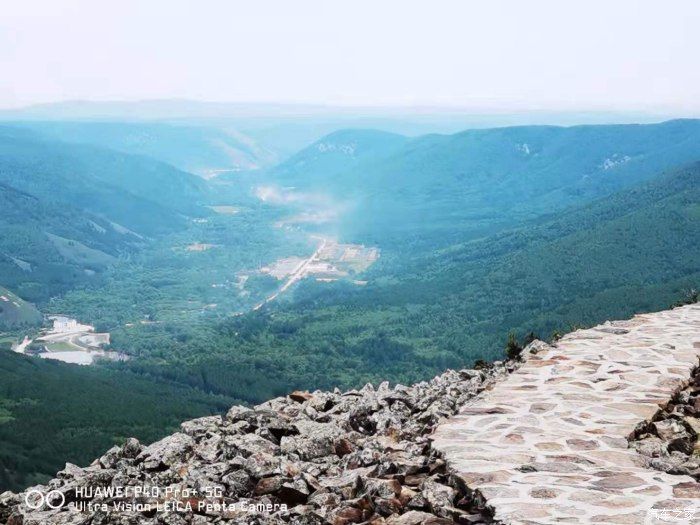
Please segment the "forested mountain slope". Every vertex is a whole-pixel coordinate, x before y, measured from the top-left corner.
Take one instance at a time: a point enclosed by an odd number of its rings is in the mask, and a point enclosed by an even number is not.
[[[199,204],[206,195],[206,185],[197,177],[143,156],[127,155],[102,148],[46,140],[29,131],[17,128],[0,127],[0,182],[45,200],[64,203],[101,215],[143,235],[149,235],[170,231],[182,220],[181,215],[202,214]]]
[[[650,178],[662,170],[700,159],[700,120],[677,120],[660,124],[558,127],[534,126],[467,131],[452,135],[433,135],[401,140],[395,136],[374,138],[368,132],[351,130],[333,134],[319,141],[270,172],[269,179],[283,187],[293,186],[299,192],[322,192],[332,196],[348,210],[341,227],[346,236],[384,245],[402,242],[411,237],[428,236],[433,242],[426,248],[431,249],[440,244],[448,245],[461,239],[495,232],[532,218],[606,195]]]
[[[427,305],[421,313],[429,318],[439,316],[454,332],[441,335],[444,341],[463,336],[468,340],[470,336],[457,324],[459,317],[494,326],[503,326],[515,329],[522,335],[530,329],[546,334],[570,324],[591,324],[611,316],[625,316],[636,311],[653,310],[671,302],[673,293],[680,295],[682,289],[696,288],[700,280],[700,162],[660,175],[652,181],[579,208],[570,209],[550,219],[490,238],[456,246],[427,258],[415,266],[405,285],[383,290],[381,303],[393,305],[400,296]]]
[[[43,301],[80,283],[93,280],[93,276],[115,261],[117,257],[140,247],[152,237],[175,231],[186,224],[188,215],[205,216],[211,213],[199,203],[207,197],[208,189],[202,180],[197,177],[144,157],[131,156],[87,146],[72,145],[43,139],[26,130],[8,127],[0,127],[0,285],[7,286],[23,298],[32,301]]]
[[[69,204],[38,197],[0,183],[0,284],[8,286],[25,299],[40,302],[65,291],[80,283],[94,280],[94,276],[117,259],[120,253],[127,253],[139,247],[145,242],[143,238],[126,230],[121,230],[103,217],[79,209]]]
[[[176,429],[182,419],[223,411],[236,401],[231,398],[210,395],[152,378],[140,378],[128,373],[120,373],[99,368],[68,365],[60,362],[31,358],[8,351],[0,351],[0,471],[0,492],[12,488],[16,490],[44,481],[67,462],[85,465],[116,442],[121,442],[131,435],[150,442]]]
[[[398,152],[411,140],[406,136],[374,130],[349,129],[334,132],[320,139],[313,144],[297,153],[271,171],[272,179],[284,185],[297,185],[301,188],[322,191],[341,191],[362,182],[361,177],[370,175],[362,170],[371,170],[376,163]],[[355,170],[363,174],[355,174]],[[362,188],[356,188],[359,192]]]

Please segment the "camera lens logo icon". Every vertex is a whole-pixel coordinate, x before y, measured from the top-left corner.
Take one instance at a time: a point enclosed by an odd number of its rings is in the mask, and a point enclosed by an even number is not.
[[[52,490],[46,494],[33,488],[25,493],[25,505],[32,510],[37,510],[41,508],[45,505],[51,509],[58,509],[65,505],[65,495],[57,490]]]

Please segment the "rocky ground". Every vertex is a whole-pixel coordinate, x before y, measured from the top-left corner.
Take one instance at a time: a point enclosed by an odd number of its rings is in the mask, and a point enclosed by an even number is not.
[[[649,465],[654,468],[672,474],[681,474],[690,475],[700,482],[700,366],[695,370],[688,387],[676,394],[670,403],[656,414],[650,423],[642,423],[636,431],[630,444],[640,453],[649,458]]]
[[[85,469],[70,464],[45,486],[33,487],[38,492],[0,495],[0,523],[11,525],[76,524],[86,525],[131,524],[199,525],[207,523],[341,525],[356,523],[403,525],[477,524],[490,522],[488,516],[471,507],[468,492],[448,471],[444,461],[432,450],[429,436],[440,420],[455,413],[467,401],[515,368],[515,362],[497,363],[480,370],[449,371],[428,382],[391,388],[388,383],[346,392],[297,392],[251,408],[235,406],[226,415],[201,418],[183,423],[180,432],[144,448],[135,438],[111,450]],[[106,487],[121,488],[122,493],[103,494]],[[42,504],[41,494],[48,494],[47,501]]]

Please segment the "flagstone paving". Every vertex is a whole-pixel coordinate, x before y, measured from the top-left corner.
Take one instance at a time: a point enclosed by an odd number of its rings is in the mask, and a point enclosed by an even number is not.
[[[536,354],[527,356],[521,368],[464,407],[458,415],[439,426],[434,436],[434,447],[443,453],[448,464],[493,514],[496,520],[510,524],[537,524],[566,523],[589,524],[700,523],[700,484],[688,476],[675,476],[648,468],[646,459],[628,446],[628,439],[640,421],[650,419],[688,380],[700,357],[700,305],[692,305],[656,313],[639,315],[630,320],[610,322],[591,329],[576,331],[562,338],[555,347],[545,346]]]

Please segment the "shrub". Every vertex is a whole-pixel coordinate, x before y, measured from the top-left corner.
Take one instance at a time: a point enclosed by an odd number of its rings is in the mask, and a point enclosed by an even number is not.
[[[532,330],[525,338],[523,344],[524,348],[525,347],[534,341],[540,338]]]
[[[506,350],[506,354],[509,359],[519,359],[522,352],[523,348],[519,343],[514,333],[511,332],[508,336],[508,338],[505,349]]]
[[[693,289],[685,290],[682,298],[678,301],[671,306],[673,307],[678,307],[697,303],[700,298],[700,293],[697,289]]]

